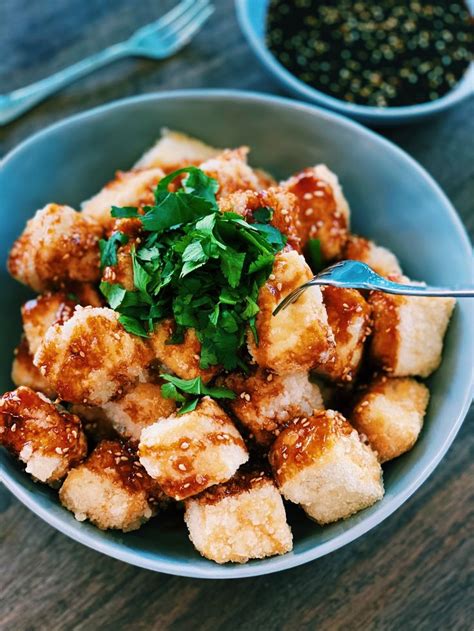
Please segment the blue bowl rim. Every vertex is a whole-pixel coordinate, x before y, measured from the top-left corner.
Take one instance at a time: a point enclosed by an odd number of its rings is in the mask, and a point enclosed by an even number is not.
[[[344,114],[375,122],[400,121],[430,116],[440,112],[464,100],[473,93],[473,88],[469,89],[469,85],[474,82],[474,61],[470,64],[464,76],[453,89],[441,97],[433,101],[409,106],[391,106],[384,108],[349,103],[341,99],[336,98],[308,85],[296,77],[283,66],[268,49],[256,32],[248,16],[248,8],[252,2],[261,0],[235,0],[236,13],[241,29],[254,52],[271,73],[293,91],[318,104]]]
[[[66,522],[58,515],[50,514],[47,509],[38,504],[22,484],[5,470],[0,469],[0,481],[27,507],[47,523],[70,538],[94,550],[121,561],[146,569],[184,577],[214,579],[244,578],[268,574],[295,567],[329,554],[363,535],[386,519],[410,497],[432,473],[448,450],[460,428],[469,409],[474,389],[474,373],[471,379],[471,387],[466,389],[460,412],[450,431],[432,459],[409,486],[394,495],[386,504],[357,524],[328,541],[295,556],[291,554],[271,558],[272,564],[242,565],[229,564],[194,568],[192,562],[168,561],[147,558],[139,552],[130,552],[115,541],[102,540],[87,530],[81,530],[79,522]],[[44,136],[70,124],[89,119],[115,109],[125,107],[133,103],[181,98],[199,98],[203,100],[223,100],[268,103],[292,108],[296,111],[316,113],[324,119],[335,122],[346,127],[355,128],[396,153],[412,167],[436,192],[442,201],[464,247],[467,260],[472,256],[469,239],[460,218],[440,187],[422,166],[398,146],[360,124],[341,115],[312,105],[286,98],[249,91],[218,89],[190,89],[150,93],[113,101],[71,116],[55,123],[27,138],[5,156],[0,165],[4,166],[20,152]]]

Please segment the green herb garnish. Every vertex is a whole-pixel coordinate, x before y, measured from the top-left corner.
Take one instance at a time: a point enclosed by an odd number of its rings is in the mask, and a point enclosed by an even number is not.
[[[323,269],[323,260],[322,256],[320,240],[318,239],[309,239],[306,247],[307,249],[307,254],[310,266],[314,274],[316,274]]]
[[[103,282],[100,287],[111,307],[121,313],[120,321],[128,332],[143,336],[152,332],[155,324],[164,318],[173,317],[176,323],[176,332],[171,343],[181,343],[185,328],[194,328],[201,345],[200,368],[220,364],[228,371],[244,365],[240,352],[245,346],[245,337],[247,328],[253,331],[256,340],[255,319],[258,309],[257,302],[259,290],[271,273],[275,255],[286,245],[286,237],[269,223],[273,215],[272,208],[262,207],[252,213],[256,223],[250,224],[235,212],[220,213],[216,200],[217,182],[195,167],[187,167],[174,172],[162,179],[155,190],[155,206],[145,207],[143,216],[134,208],[113,208],[112,213],[115,217],[132,217],[141,221],[143,230],[140,241],[131,248],[135,290],[128,291],[118,285]],[[116,265],[118,246],[126,235],[117,232],[101,246],[102,265]],[[175,178],[186,174],[175,193],[168,190]]]
[[[120,245],[125,245],[128,241],[128,236],[123,233],[118,231],[119,232],[114,232],[108,240],[101,239],[99,242],[101,267],[112,266],[116,265],[118,261],[117,256],[117,250]]]
[[[184,414],[195,409],[201,396],[209,396],[215,399],[236,399],[235,392],[224,387],[214,386],[208,386],[203,383],[201,377],[187,380],[178,378],[168,374],[161,374],[160,377],[168,382],[161,386],[161,391],[164,397],[168,399],[172,399],[182,404],[179,410],[178,414]],[[195,395],[192,399],[184,395]]]

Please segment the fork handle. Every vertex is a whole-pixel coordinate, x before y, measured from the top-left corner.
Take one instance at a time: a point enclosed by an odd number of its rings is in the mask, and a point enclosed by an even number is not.
[[[0,125],[4,125],[15,119],[51,94],[74,81],[117,59],[122,58],[130,53],[129,49],[123,42],[109,47],[66,68],[65,68],[50,76],[29,85],[0,96]]]
[[[441,297],[474,297],[474,286],[462,287],[445,288],[420,285],[403,284],[392,282],[387,280],[379,284],[374,284],[370,282],[357,282],[351,283],[344,281],[339,282],[335,280],[330,280],[322,278],[314,278],[306,283],[304,287],[319,285],[330,285],[338,287],[379,291],[390,294],[412,296]]]

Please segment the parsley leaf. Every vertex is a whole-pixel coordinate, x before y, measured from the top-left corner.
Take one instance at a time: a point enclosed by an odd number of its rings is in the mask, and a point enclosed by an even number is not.
[[[258,207],[253,213],[253,219],[258,223],[269,223],[273,217],[274,211],[271,207]]]
[[[139,217],[138,208],[134,207],[126,206],[128,207],[122,207],[112,206],[111,211],[111,216],[115,218],[135,218]]]
[[[117,265],[118,260],[117,257],[117,248],[121,245],[128,243],[128,236],[120,232],[114,232],[108,240],[101,239],[99,242],[100,254],[100,262],[101,268]]]
[[[306,247],[309,261],[312,270],[315,274],[323,269],[323,262],[320,241],[319,239],[309,239]]]
[[[236,395],[233,391],[224,387],[214,386],[208,386],[203,383],[201,377],[187,380],[183,379],[167,374],[161,374],[160,377],[167,382],[161,386],[161,391],[164,397],[169,399],[173,399],[179,403],[186,403],[179,409],[179,414],[181,414],[194,410],[198,404],[200,396],[209,396],[216,399],[235,399]],[[191,399],[185,397],[182,393],[189,395],[197,395],[195,398]]]

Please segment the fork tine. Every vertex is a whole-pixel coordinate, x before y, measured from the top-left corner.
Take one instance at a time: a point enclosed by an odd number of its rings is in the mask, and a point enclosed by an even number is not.
[[[176,34],[177,40],[175,47],[181,47],[185,45],[202,26],[214,12],[214,8],[212,5],[208,5],[206,9],[199,14],[195,20],[191,22],[180,31]]]
[[[137,30],[132,36],[132,38],[141,37],[156,32],[163,28],[167,28],[174,20],[179,19],[179,17],[195,4],[195,0],[183,0],[180,3],[156,21],[145,25]]]
[[[196,0],[190,8],[167,26],[166,30],[160,34],[163,38],[174,37],[179,37],[181,32],[188,26],[192,25],[194,20],[200,20],[201,14],[205,13],[211,9],[211,13],[214,11],[213,7],[209,4],[209,0]],[[203,24],[201,20],[199,24]],[[205,19],[210,15],[209,13]]]

